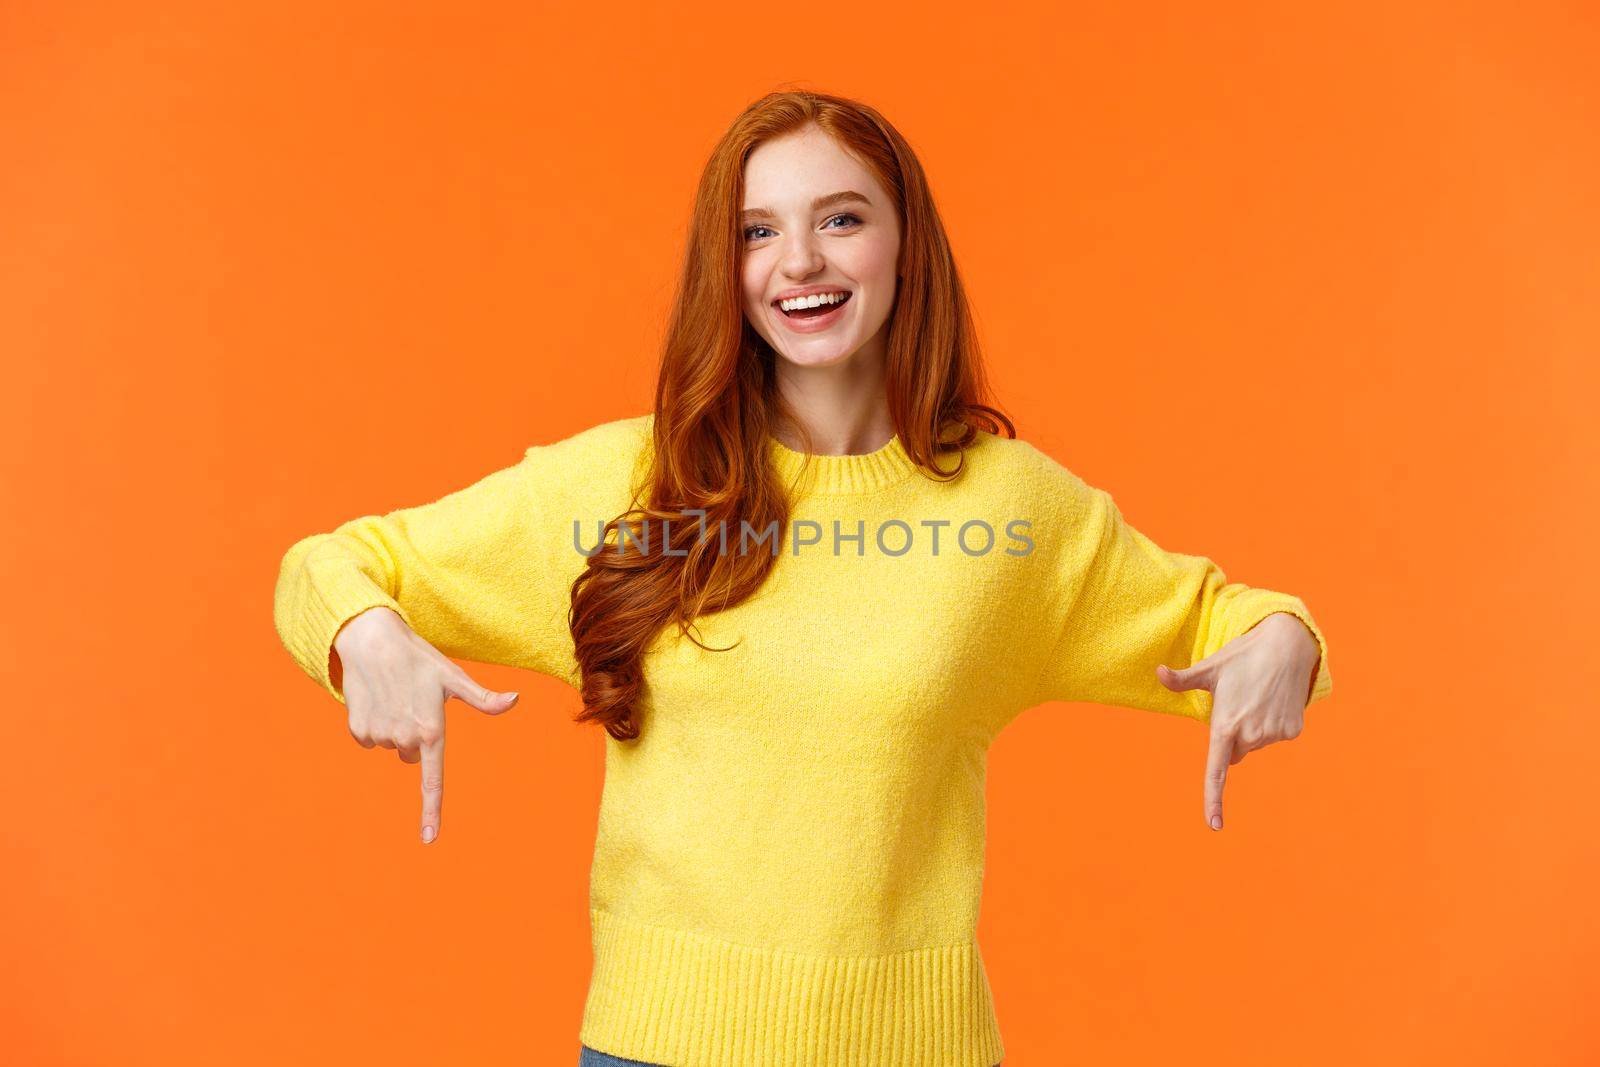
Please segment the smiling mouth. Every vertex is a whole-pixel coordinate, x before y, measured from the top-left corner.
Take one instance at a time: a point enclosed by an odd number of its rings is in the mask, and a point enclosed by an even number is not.
[[[786,317],[798,319],[817,318],[844,306],[853,297],[853,293],[847,291],[843,299],[834,302],[830,304],[822,304],[812,308],[805,308],[793,311],[785,311],[775,301],[774,306]]]

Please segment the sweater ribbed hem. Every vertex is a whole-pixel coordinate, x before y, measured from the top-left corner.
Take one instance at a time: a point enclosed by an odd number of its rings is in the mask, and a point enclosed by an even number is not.
[[[598,909],[590,909],[594,963],[580,1034],[581,1043],[616,1056],[678,1067],[995,1067],[1004,1055],[988,979],[976,941],[880,956],[832,957],[763,949],[630,920]]]

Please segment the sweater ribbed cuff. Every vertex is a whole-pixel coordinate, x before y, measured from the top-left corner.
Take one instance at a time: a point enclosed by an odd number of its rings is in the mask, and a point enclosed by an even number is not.
[[[1307,704],[1331,694],[1332,683],[1328,663],[1328,649],[1322,633],[1303,602],[1293,595],[1266,590],[1251,590],[1240,601],[1232,605],[1229,615],[1227,641],[1243,634],[1275,613],[1287,613],[1299,619],[1311,633],[1319,648],[1319,656],[1314,672]]]
[[[335,639],[345,623],[373,607],[384,606],[394,610],[411,627],[412,621],[398,603],[363,573],[355,570],[341,571],[330,569],[319,574],[316,583],[308,583],[303,603],[304,614],[297,629],[295,655],[302,667],[341,704],[346,703],[341,687],[334,685],[330,675],[329,661]]]

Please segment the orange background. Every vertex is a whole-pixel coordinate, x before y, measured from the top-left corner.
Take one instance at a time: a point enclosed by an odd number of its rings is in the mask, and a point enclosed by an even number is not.
[[[601,732],[573,724],[577,695],[542,675],[468,664],[480,682],[524,693],[518,709],[496,720],[452,701],[442,838],[419,844],[419,769],[353,743],[341,708],[302,675],[275,638],[270,599],[280,557],[294,540],[356,516],[429,501],[592,423],[646,411],[695,179],[715,139],[746,102],[784,85],[853,95],[882,109],[920,152],[970,287],[998,396],[1025,436],[1116,497],[1131,522],[1168,549],[1211,556],[1234,579],[1300,594],[1328,633],[1336,687],[1298,740],[1253,753],[1230,771],[1223,832],[1203,825],[1204,728],[1186,720],[1101,706],[1042,705],[1012,724],[992,750],[987,883],[980,933],[1011,1067],[1071,1064],[1595,1063],[1596,890],[1595,494],[1600,156],[1596,8],[1569,4],[1082,5],[1067,9],[810,9],[344,4],[11,4],[0,11],[0,325],[7,693],[0,991],[6,1061],[21,1064],[574,1064],[590,962],[585,894],[604,764]]]

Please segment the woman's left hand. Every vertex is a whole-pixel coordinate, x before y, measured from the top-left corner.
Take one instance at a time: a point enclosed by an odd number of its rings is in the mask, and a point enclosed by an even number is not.
[[[1313,675],[1321,650],[1308,629],[1295,615],[1279,612],[1268,616],[1244,634],[1187,668],[1175,670],[1161,664],[1156,670],[1160,682],[1173,691],[1204,689],[1213,695],[1205,786],[1205,813],[1213,830],[1222,829],[1222,796],[1229,765],[1240,762],[1246,754],[1268,744],[1297,737],[1301,732]]]

